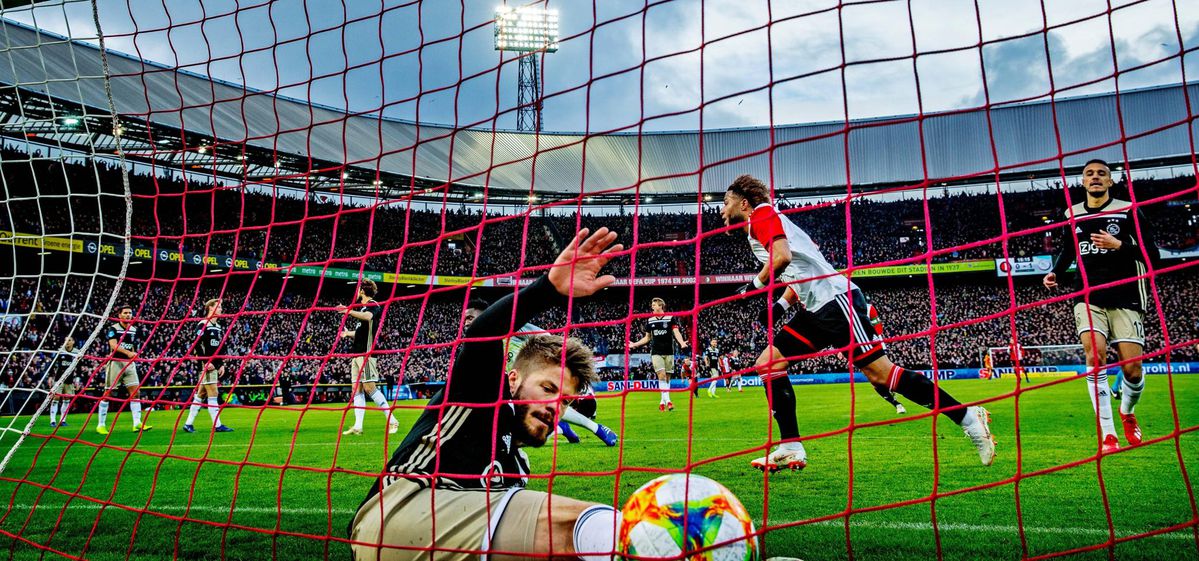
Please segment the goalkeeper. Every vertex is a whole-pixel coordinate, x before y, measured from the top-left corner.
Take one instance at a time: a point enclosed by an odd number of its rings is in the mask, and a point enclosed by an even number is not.
[[[560,413],[561,419],[558,423],[558,431],[571,443],[578,443],[582,441],[569,425],[575,425],[586,429],[604,442],[608,447],[615,447],[619,442],[619,435],[608,427],[595,421],[597,409],[593,388],[589,385],[579,389],[578,397],[571,402],[563,404]],[[505,341],[507,349],[506,359],[509,370],[513,367],[516,358],[530,336],[546,331],[534,324],[526,324]],[[467,329],[491,304],[480,298],[473,298],[468,303],[463,315],[463,328]]]
[[[591,385],[596,378],[590,349],[578,341],[550,335],[529,336],[511,368],[507,370],[502,336],[549,307],[567,304],[567,296],[586,297],[611,284],[615,278],[598,272],[620,245],[613,245],[617,235],[603,228],[592,234],[584,228],[558,257],[547,276],[488,307],[465,332],[465,340],[453,361],[446,388],[435,395],[386,466],[386,473],[373,483],[348,529],[356,560],[428,560],[432,550],[441,561],[462,561],[478,559],[505,560],[565,555],[593,561],[612,557],[619,514],[611,507],[525,489],[529,465],[522,448],[543,446],[557,423],[562,400]]]

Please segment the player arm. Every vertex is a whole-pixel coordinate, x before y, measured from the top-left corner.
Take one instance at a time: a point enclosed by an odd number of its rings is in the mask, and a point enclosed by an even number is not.
[[[348,310],[347,315],[361,321],[369,321],[373,319],[374,315],[371,311],[352,310]]]
[[[1043,282],[1046,286],[1051,288],[1061,283],[1066,282],[1065,276],[1069,268],[1073,263],[1075,259],[1075,244],[1071,236],[1068,225],[1065,231],[1065,236],[1062,241],[1062,245],[1054,256],[1051,272],[1047,274]]]
[[[631,342],[628,346],[630,350],[636,349],[643,346],[649,342],[651,338],[649,333],[647,332],[642,338],[635,342]]]
[[[761,272],[758,279],[765,284],[771,280],[779,277],[783,272],[792,262],[791,251],[788,243],[786,237],[778,237],[771,243],[771,257],[769,267],[764,267],[769,277],[763,278]]]
[[[503,336],[511,333],[513,325],[521,326],[529,322],[538,314],[552,307],[566,305],[566,297],[560,294],[545,275],[514,295],[510,294],[499,300],[482,312],[466,330],[464,343],[460,346],[449,376],[447,394],[459,398],[490,400],[498,399],[497,388],[502,378],[507,361]]]
[[[1157,244],[1154,229],[1151,223],[1139,209],[1136,211],[1137,219],[1137,223],[1140,233],[1141,245],[1144,251],[1144,256],[1153,269],[1157,270],[1165,266],[1161,252]],[[1134,246],[1128,249],[1135,251],[1140,251]]]
[[[680,346],[685,348],[689,346],[682,336],[681,331],[677,325],[671,329],[676,340]]]
[[[777,278],[792,263],[791,251],[782,222],[782,218],[771,208],[766,215],[759,217],[751,217],[751,234],[758,243],[769,250],[769,260],[764,263],[758,274],[753,280],[753,288],[762,288]]]
[[[134,352],[128,351],[120,346],[118,338],[115,332],[110,330],[108,334],[108,343],[111,351],[116,355],[123,355],[129,359],[134,359],[138,355]]]
[[[782,218],[772,211],[770,215],[751,228],[751,233],[762,246],[770,248],[769,252],[770,258],[759,273],[753,280],[753,287],[762,288],[780,276],[792,263],[792,253],[782,223]],[[769,306],[762,308],[758,316],[758,321],[764,325],[771,323],[771,318],[779,318],[799,300],[798,295],[789,285],[777,300]]]

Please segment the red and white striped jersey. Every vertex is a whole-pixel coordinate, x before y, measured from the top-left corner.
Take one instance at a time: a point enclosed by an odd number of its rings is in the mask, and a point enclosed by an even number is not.
[[[799,301],[809,310],[817,310],[837,296],[847,294],[851,288],[856,288],[850,281],[836,270],[823,256],[816,245],[806,233],[790,220],[782,217],[772,205],[764,203],[755,207],[750,218],[750,232],[748,238],[755,257],[764,264],[770,263],[770,249],[776,239],[786,238],[791,254],[791,262],[780,276],[781,280],[789,282],[800,281],[789,285],[799,297]]]
[[[1024,359],[1024,350],[1022,346],[1017,342],[1009,345],[1009,354],[1011,359],[1019,361]]]

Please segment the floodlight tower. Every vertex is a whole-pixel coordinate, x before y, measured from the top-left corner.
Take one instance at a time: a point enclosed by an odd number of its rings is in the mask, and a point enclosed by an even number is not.
[[[542,129],[540,76],[538,68],[538,53],[550,53],[558,51],[558,11],[535,7],[517,7],[501,6],[496,8],[494,33],[496,50],[522,53],[519,58],[517,91],[518,95],[517,131],[538,131]]]

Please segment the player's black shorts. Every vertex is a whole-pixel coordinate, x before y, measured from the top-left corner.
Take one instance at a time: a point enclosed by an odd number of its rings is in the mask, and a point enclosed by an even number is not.
[[[581,414],[590,419],[594,419],[597,411],[596,399],[592,396],[587,396],[576,399],[571,405],[571,407]]]
[[[883,356],[884,352],[881,338],[872,327],[868,310],[868,302],[859,290],[853,289],[850,294],[842,294],[815,311],[800,309],[775,337],[774,345],[784,356],[793,361],[798,357],[803,357],[831,347],[841,350],[848,355],[852,332],[855,348],[851,358],[856,366],[863,367]]]

